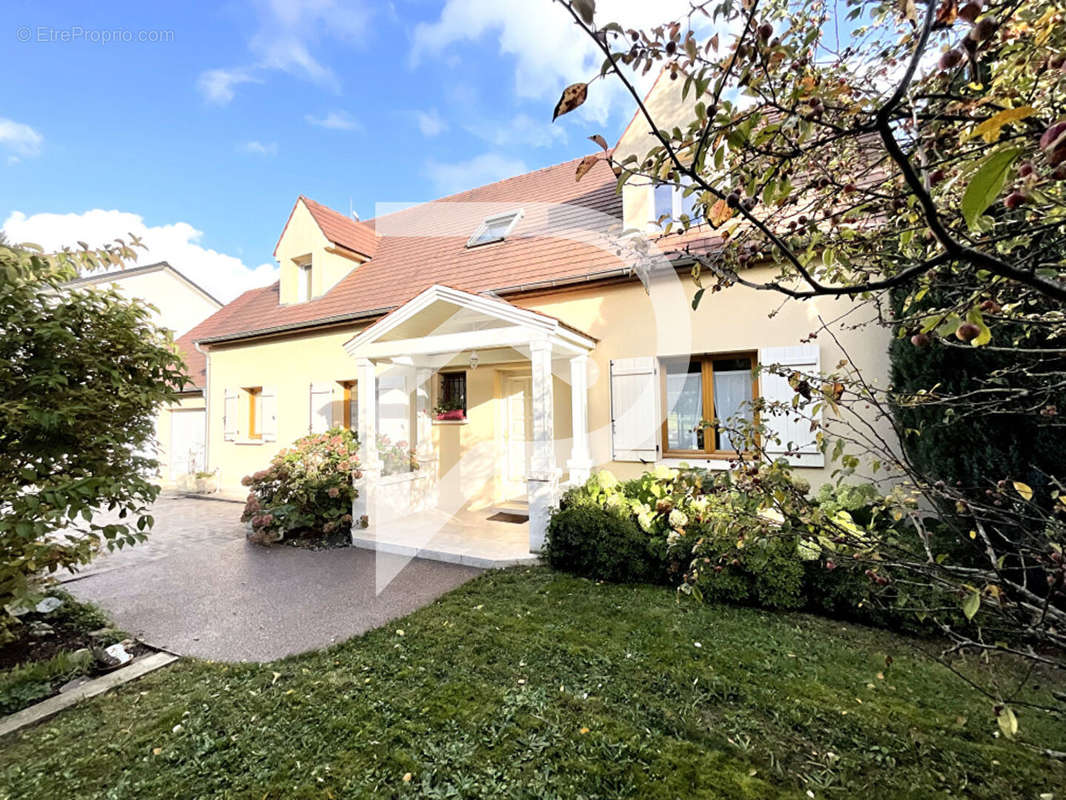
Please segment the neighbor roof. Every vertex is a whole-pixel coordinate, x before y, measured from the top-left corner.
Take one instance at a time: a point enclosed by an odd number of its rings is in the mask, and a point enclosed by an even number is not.
[[[91,273],[64,284],[69,287],[87,286],[105,282],[112,282],[120,281],[126,278],[162,271],[169,272],[213,303],[221,308],[224,304],[165,260],[151,264],[98,273]]]

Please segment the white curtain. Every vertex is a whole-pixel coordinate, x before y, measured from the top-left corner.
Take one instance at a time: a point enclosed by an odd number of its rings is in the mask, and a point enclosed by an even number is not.
[[[730,418],[752,420],[750,404],[752,397],[752,372],[748,369],[743,370],[714,371],[714,395],[716,418],[721,426],[735,426],[735,421]],[[731,433],[721,429],[719,450],[734,450],[738,449],[731,441]]]
[[[667,373],[666,384],[668,424],[668,449],[677,450],[701,450],[698,439],[699,423],[703,420],[701,374],[697,372]]]

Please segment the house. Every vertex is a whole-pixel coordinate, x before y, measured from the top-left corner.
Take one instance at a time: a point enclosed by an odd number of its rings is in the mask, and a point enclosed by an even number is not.
[[[161,326],[171,331],[175,338],[182,336],[199,323],[222,308],[222,303],[166,261],[101,273],[91,273],[68,283],[69,288],[86,288],[90,287],[113,288],[128,298],[140,299],[154,307],[154,319]]]
[[[780,296],[740,288],[707,296],[695,311],[689,262],[671,257],[678,237],[663,239],[653,219],[684,212],[685,197],[649,184],[628,184],[619,195],[612,170],[601,160],[578,182],[577,159],[361,222],[301,195],[292,207],[274,251],[281,274],[275,285],[246,292],[181,338],[195,382],[207,401],[207,463],[225,491],[239,491],[241,477],[264,467],[276,452],[304,434],[338,426],[356,429],[361,439],[363,474],[354,516],[370,526],[353,534],[358,544],[425,554],[434,537],[449,544],[505,538],[525,555],[541,548],[549,512],[566,482],[583,482],[597,466],[628,479],[657,464],[727,468],[733,448],[727,433],[703,422],[727,417],[756,395],[788,400],[793,392],[780,376],[752,377],[756,363],[783,363],[810,370],[838,361],[843,353],[825,337],[803,344],[819,318],[838,319],[854,308],[850,301],[829,298],[782,305]],[[841,347],[871,375],[888,375],[887,342],[880,330],[855,328],[851,317],[837,331]],[[816,485],[831,474],[806,425],[780,418],[782,438],[797,445],[787,457]],[[379,448],[398,441],[416,450],[419,470],[383,475]],[[721,242],[703,225],[684,234],[687,245],[712,252]],[[631,123],[616,149],[645,147],[646,128]],[[637,275],[629,255],[636,244],[659,255]],[[529,522],[489,524],[499,511]]]
[[[155,322],[169,330],[176,340],[189,334],[198,324],[222,309],[222,303],[165,260],[155,263],[102,273],[92,273],[68,283],[71,288],[113,288],[126,297],[141,300],[151,305]],[[168,484],[174,479],[203,469],[206,422],[201,386],[190,385],[184,388],[177,402],[161,410],[156,420],[155,453],[160,463],[160,477]],[[195,362],[195,348],[190,345],[181,349],[187,362]]]

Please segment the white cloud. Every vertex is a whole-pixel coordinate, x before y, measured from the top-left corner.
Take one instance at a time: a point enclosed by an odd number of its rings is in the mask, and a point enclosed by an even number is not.
[[[186,222],[150,227],[139,214],[114,210],[94,209],[80,214],[39,213],[30,216],[18,211],[12,212],[0,228],[14,242],[34,242],[47,250],[56,250],[83,240],[91,246],[100,246],[119,238],[129,241],[130,232],[141,238],[149,250],[138,250],[137,264],[144,265],[164,260],[224,302],[231,300],[246,289],[266,285],[277,279],[277,271],[273,264],[266,263],[253,267],[247,265],[239,258],[204,247],[199,243],[204,233]]]
[[[590,38],[578,28],[562,4],[551,2],[502,3],[497,0],[446,0],[439,19],[432,23],[419,23],[414,32],[411,59],[416,66],[423,58],[438,57],[450,44],[476,40],[488,34],[498,38],[500,54],[515,58],[514,89],[519,98],[551,102],[544,115],[550,119],[550,112],[563,86],[598,74],[603,57]],[[685,15],[690,9],[689,0],[601,0],[597,5],[597,24],[615,20],[625,27],[647,28]],[[628,114],[633,104],[618,81],[597,81],[590,89],[589,97],[580,112],[585,118],[604,124],[612,111],[621,106]],[[646,90],[655,76],[655,70],[638,80],[638,89]]]
[[[247,44],[253,61],[249,64],[232,68],[208,70],[201,74],[198,85],[205,98],[212,102],[224,105],[233,99],[235,86],[251,81],[262,82],[267,72],[280,71],[305,79],[334,91],[340,91],[340,81],[331,68],[318,60],[312,53],[318,51],[320,43],[326,39],[358,43],[362,41],[367,31],[371,13],[366,0],[252,0],[256,29]],[[244,79],[233,80],[236,75]]]
[[[262,83],[261,79],[252,74],[249,69],[237,68],[235,69],[214,69],[203,72],[198,79],[198,87],[207,102],[218,105],[226,105],[235,97],[235,87],[245,83]]]
[[[331,111],[323,117],[316,117],[310,114],[306,115],[305,119],[309,124],[320,127],[333,130],[353,131],[362,130],[363,126],[360,122],[351,116],[348,112],[342,110],[340,111]]]
[[[249,154],[270,157],[276,156],[278,151],[278,146],[276,142],[264,143],[257,140],[251,140],[238,147],[238,149]]]
[[[440,115],[436,108],[426,111],[416,111],[415,116],[417,124],[423,136],[428,138],[436,136],[448,129],[448,124]]]
[[[547,147],[559,141],[565,142],[567,138],[566,130],[560,126],[551,124],[550,115],[538,120],[524,113],[520,113],[505,123],[482,121],[465,126],[468,131],[497,147],[519,146],[532,147]]]
[[[17,163],[19,156],[26,157],[31,157],[39,154],[44,140],[42,135],[28,125],[5,118],[0,117],[0,146],[12,151],[16,160],[7,159],[9,163]]]
[[[528,172],[528,168],[522,160],[509,158],[496,153],[485,153],[463,162],[446,163],[429,161],[426,166],[426,174],[441,196],[476,187],[499,180]]]

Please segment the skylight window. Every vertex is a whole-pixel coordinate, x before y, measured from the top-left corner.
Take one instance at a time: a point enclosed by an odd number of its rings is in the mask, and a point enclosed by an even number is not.
[[[521,209],[503,214],[492,216],[485,219],[468,241],[467,246],[472,247],[487,244],[504,240],[522,215]]]

